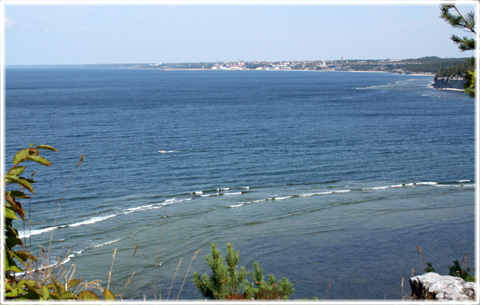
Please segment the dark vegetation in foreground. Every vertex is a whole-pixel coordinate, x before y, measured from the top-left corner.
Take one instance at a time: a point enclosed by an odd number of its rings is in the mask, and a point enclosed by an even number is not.
[[[42,251],[42,257],[38,258],[31,254],[23,242],[14,226],[14,220],[25,220],[26,213],[20,201],[32,198],[23,190],[27,190],[30,194],[34,193],[33,182],[34,171],[28,179],[22,176],[26,168],[25,163],[31,161],[47,166],[52,165],[49,160],[40,155],[40,150],[48,150],[58,152],[54,147],[46,145],[31,146],[21,150],[13,157],[13,167],[5,174],[5,201],[4,205],[5,225],[5,260],[4,264],[5,272],[4,287],[6,299],[23,300],[68,300],[72,299],[83,300],[100,300],[102,295],[104,300],[114,300],[115,296],[109,288],[103,288],[98,281],[87,282],[74,278],[75,268],[73,267],[66,270],[62,270],[60,261],[57,266],[45,266],[49,260],[51,240],[47,250],[40,246]],[[17,186],[18,189],[6,191],[8,186]],[[95,288],[101,292],[97,293],[88,288]],[[77,166],[81,164],[83,156]],[[20,247],[21,251],[14,249]],[[41,264],[42,259],[45,263]]]
[[[225,260],[221,255],[221,251],[217,248],[216,244],[211,244],[211,255],[206,255],[206,260],[212,272],[210,278],[206,273],[201,276],[197,273],[194,273],[194,283],[201,292],[204,297],[216,299],[241,300],[248,300],[253,299],[260,300],[287,300],[294,291],[293,286],[287,278],[283,278],[278,282],[273,274],[268,274],[268,281],[264,281],[263,268],[260,268],[258,262],[253,262],[254,270],[248,273],[245,267],[241,267],[238,271],[239,251],[234,251],[231,243],[227,243],[227,265],[225,265]],[[253,280],[252,284],[247,278],[248,274]]]
[[[34,171],[28,179],[23,176],[26,168],[25,163],[34,162],[50,167],[51,162],[40,154],[41,150],[46,150],[58,152],[54,147],[46,145],[31,146],[21,150],[13,157],[13,165],[5,175],[5,190],[4,215],[5,219],[4,238],[4,273],[5,299],[12,300],[103,300],[110,301],[123,299],[123,291],[130,282],[135,273],[131,276],[121,292],[116,294],[110,290],[110,285],[112,269],[109,273],[107,287],[103,287],[100,280],[89,281],[75,278],[75,265],[71,265],[67,270],[63,269],[64,265],[61,261],[51,266],[45,266],[49,263],[50,248],[53,237],[53,232],[47,249],[39,245],[41,249],[41,256],[37,257],[31,253],[20,237],[14,223],[15,219],[25,221],[26,213],[21,203],[22,200],[31,199],[30,194],[34,193],[33,182]],[[287,300],[294,291],[294,287],[286,277],[278,281],[274,275],[270,274],[265,278],[263,271],[258,262],[253,262],[253,270],[248,273],[245,267],[238,269],[239,257],[239,252],[233,250],[232,244],[227,243],[227,258],[221,257],[221,252],[215,244],[211,244],[211,255],[206,255],[206,260],[212,272],[212,275],[193,273],[194,282],[204,297],[219,300]],[[461,264],[456,259],[453,266],[449,266],[450,275],[460,277],[467,281],[475,281],[475,276],[470,275],[471,269],[466,267],[466,255]],[[427,263],[427,268],[422,268],[427,272],[435,271],[431,263]],[[82,164],[83,154],[73,173]],[[417,246],[421,259],[423,267],[422,250]],[[61,198],[57,212],[57,217],[63,198]],[[192,261],[197,257],[198,251],[193,256]],[[403,291],[403,276],[402,278],[402,293]],[[248,280],[248,275],[252,280]],[[188,270],[184,282],[188,274]]]

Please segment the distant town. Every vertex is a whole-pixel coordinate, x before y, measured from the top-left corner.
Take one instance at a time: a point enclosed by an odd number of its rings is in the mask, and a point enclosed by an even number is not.
[[[65,67],[80,68],[84,67],[154,69],[165,71],[183,70],[216,71],[245,71],[249,70],[260,71],[353,71],[386,72],[404,74],[421,74],[441,76],[464,75],[465,71],[474,69],[474,62],[470,57],[456,58],[441,58],[433,56],[411,59],[352,59],[326,60],[322,59],[318,60],[290,61],[246,61],[242,60],[232,61],[204,62],[174,63],[164,63],[160,62],[150,63],[99,64],[57,65],[37,65],[37,67]],[[9,65],[8,67],[27,67],[25,66]]]
[[[386,71],[391,70],[392,64],[397,63],[402,64],[402,60],[347,60],[327,61],[323,59],[322,60],[308,61],[276,61],[272,62],[266,61],[242,61],[242,60],[230,62],[194,63],[175,63],[165,64],[159,63],[149,64],[150,67],[166,70],[178,69],[182,69],[214,70],[263,70],[267,71],[290,70],[343,71],[361,68],[359,65],[368,65],[368,67],[363,67],[371,70],[375,66],[376,70],[382,70]],[[397,72],[403,72],[403,68],[399,67]]]
[[[125,64],[107,65],[111,67],[159,69],[167,71],[172,70],[227,70],[234,71],[246,70],[269,71],[302,70],[307,71],[367,71],[388,72],[405,74],[418,73],[433,75],[442,69],[453,66],[460,65],[466,62],[470,58],[441,58],[432,56],[413,59],[382,59],[360,60],[328,60],[290,61],[246,61],[240,60],[236,61],[214,62],[182,63],[161,63],[161,62],[145,64]]]

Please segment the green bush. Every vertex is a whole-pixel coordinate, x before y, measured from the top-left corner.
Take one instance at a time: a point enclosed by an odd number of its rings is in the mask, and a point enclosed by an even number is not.
[[[86,287],[91,286],[98,288],[102,292],[104,300],[114,300],[116,296],[108,289],[103,289],[97,281],[87,282],[73,278],[75,272],[66,272],[64,284],[60,283],[59,276],[53,274],[54,267],[40,268],[34,268],[34,264],[38,262],[38,258],[30,253],[23,243],[14,224],[15,220],[25,220],[25,212],[20,201],[31,198],[23,191],[27,189],[30,194],[34,193],[33,182],[33,172],[30,179],[21,176],[26,168],[25,163],[31,161],[47,166],[52,165],[49,160],[40,155],[40,150],[48,150],[58,152],[54,147],[46,145],[31,146],[21,150],[13,157],[13,165],[5,175],[5,192],[4,213],[5,217],[4,240],[5,258],[4,262],[5,272],[4,283],[6,299],[15,300],[67,300],[71,299],[86,300],[100,300],[99,296]],[[7,191],[7,186],[19,186],[17,189]],[[16,273],[24,273],[24,278],[20,278]],[[81,164],[82,158],[77,166]]]
[[[201,292],[204,297],[220,300],[227,299],[233,300],[252,299],[275,300],[286,300],[294,291],[293,286],[287,278],[282,278],[278,283],[274,275],[268,274],[268,281],[265,281],[263,274],[263,269],[260,268],[258,262],[254,262],[254,270],[249,274],[253,280],[251,284],[247,279],[247,272],[245,267],[241,267],[238,271],[239,251],[234,251],[231,243],[227,243],[227,257],[226,261],[227,265],[225,265],[225,260],[221,255],[221,251],[217,248],[216,244],[211,244],[212,251],[211,255],[206,255],[206,260],[213,273],[209,276],[204,273],[201,277],[198,273],[194,273],[194,283]]]
[[[465,256],[462,263],[463,267],[463,269],[458,260],[453,261],[453,266],[448,266],[449,268],[449,275],[452,276],[459,277],[463,279],[468,282],[475,282],[476,278],[468,273],[472,271],[471,268],[466,268],[466,254]],[[432,265],[432,263],[427,263],[427,268],[425,268],[426,273],[427,272],[435,272],[435,270]]]
[[[475,282],[475,276],[470,275],[469,272],[471,272],[471,268],[466,268],[465,264],[463,264],[465,268],[464,267],[463,269],[458,260],[455,260],[453,266],[449,266],[449,275],[454,276],[460,277],[466,281],[469,282]]]

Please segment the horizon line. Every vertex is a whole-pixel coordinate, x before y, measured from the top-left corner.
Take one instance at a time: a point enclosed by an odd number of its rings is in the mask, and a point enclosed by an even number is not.
[[[14,66],[74,66],[97,65],[128,65],[151,64],[182,64],[215,63],[247,62],[300,62],[329,61],[334,61],[363,60],[367,61],[390,60],[413,60],[434,57],[441,59],[454,59],[471,58],[475,56],[446,57],[443,57],[433,55],[429,56],[425,56],[413,58],[354,58],[332,59],[315,59],[303,60],[305,59],[297,60],[244,60],[240,59],[236,60],[227,60],[205,61],[190,61],[168,62],[155,61],[145,62],[128,62],[106,63],[67,63],[55,64],[51,63],[31,64],[6,64],[5,67]]]

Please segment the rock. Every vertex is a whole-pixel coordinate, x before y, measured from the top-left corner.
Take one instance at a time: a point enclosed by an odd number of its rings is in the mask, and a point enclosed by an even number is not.
[[[413,277],[409,280],[412,291],[412,298],[417,299],[431,299],[449,301],[462,301],[475,300],[477,287],[475,282],[466,282],[461,278],[447,275],[443,276],[436,273],[431,272],[422,275]]]
[[[464,77],[458,76],[452,76],[448,77],[436,77],[434,78],[434,82],[431,86],[438,89],[447,89],[445,90],[452,89],[463,90],[464,88],[464,84],[466,83],[466,79]]]

